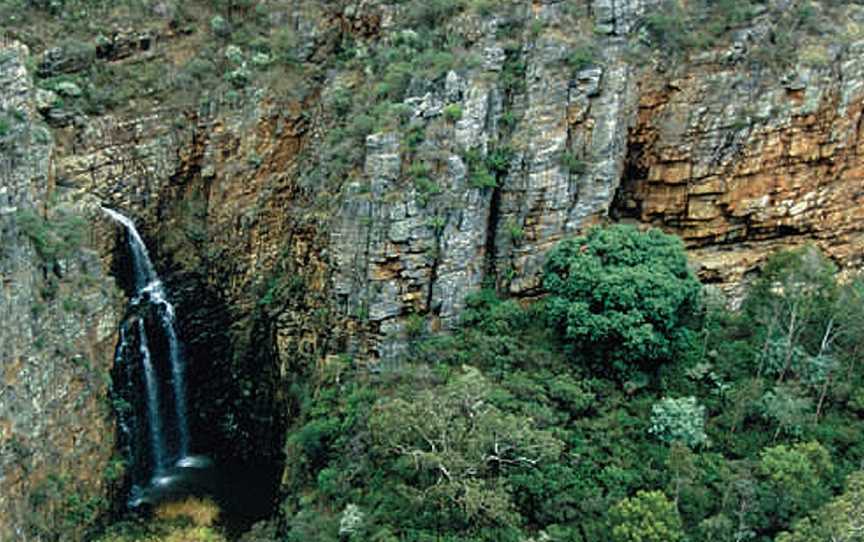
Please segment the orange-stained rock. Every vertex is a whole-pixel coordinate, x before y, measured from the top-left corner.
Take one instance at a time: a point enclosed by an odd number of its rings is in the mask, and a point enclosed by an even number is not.
[[[713,94],[699,91],[704,84],[697,68],[692,68],[694,76],[678,81],[685,87],[673,93],[664,87],[642,94],[636,124],[629,134],[631,145],[640,145],[631,171],[648,171],[646,176],[623,181],[617,212],[682,235],[704,277],[733,289],[745,274],[774,251],[807,243],[815,243],[845,268],[854,269],[860,266],[864,249],[864,207],[859,203],[864,194],[864,155],[860,144],[861,128],[859,124],[861,94],[845,111],[839,102],[841,94],[829,85],[840,85],[838,81],[829,82],[815,111],[796,114],[807,105],[804,91],[788,94],[793,107],[766,119],[750,119],[745,123],[730,123],[719,131],[703,132],[703,126],[693,121],[685,130],[670,130],[668,119],[680,117],[696,105],[681,96],[702,95],[709,101],[729,103],[735,102],[735,88],[715,89]],[[668,164],[669,149],[690,149],[685,161]],[[861,70],[860,60],[843,66],[857,75]],[[657,88],[661,82],[648,78],[644,86]],[[765,92],[758,100],[770,101],[772,94]],[[705,179],[693,179],[692,171]],[[761,102],[750,109],[764,107]]]

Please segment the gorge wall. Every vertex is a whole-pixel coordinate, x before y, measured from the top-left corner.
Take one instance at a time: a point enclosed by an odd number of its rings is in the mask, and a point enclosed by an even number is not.
[[[683,236],[702,278],[732,290],[775,249],[815,242],[846,270],[861,267],[861,122],[864,99],[864,10],[855,2],[840,7],[817,4],[816,18],[847,21],[841,34],[804,37],[794,62],[769,64],[757,55],[781,30],[772,10],[789,8],[778,1],[759,8],[708,51],[644,51],[649,18],[662,8],[652,0],[574,2],[547,0],[462,6],[433,24],[458,59],[431,75],[402,70],[388,88],[381,88],[404,55],[419,57],[430,48],[419,43],[427,23],[402,2],[369,1],[326,3],[307,1],[275,3],[269,24],[292,29],[290,71],[240,77],[255,58],[252,46],[233,43],[210,18],[177,24],[177,4],[155,3],[144,28],[120,29],[85,48],[46,42],[30,52],[15,41],[0,48],[0,103],[4,115],[24,114],[2,138],[5,165],[2,189],[3,343],[3,393],[0,399],[0,490],[1,529],[31,529],[22,516],[30,509],[52,453],[64,457],[63,472],[80,473],[82,495],[100,495],[103,481],[91,480],[111,456],[110,415],[103,409],[106,381],[96,378],[110,366],[121,298],[105,275],[116,267],[116,230],[92,211],[97,201],[134,217],[173,296],[190,352],[190,386],[197,423],[227,457],[280,456],[284,427],[299,406],[291,403],[290,384],[312,371],[337,370],[348,360],[356,365],[397,363],[416,334],[445,329],[458,319],[466,295],[487,284],[515,296],[537,296],[544,255],[559,240],[597,222],[620,219],[655,225]],[[77,108],[77,91],[56,81],[82,80],[97,69],[178,69],[212,39],[225,75],[190,101],[180,102],[150,90],[101,111]],[[22,228],[21,209],[50,217],[76,208],[93,224],[92,243],[102,258],[84,250],[46,265],[34,237]],[[61,292],[79,276],[90,276],[82,315],[69,318],[58,295],[47,300],[40,288],[51,275]]]
[[[844,269],[860,270],[862,251],[860,223],[861,135],[862,108],[860,82],[862,77],[861,42],[855,42],[822,67],[798,65],[777,79],[730,67],[730,50],[703,56],[702,63],[681,71],[668,81],[645,80],[629,141],[627,171],[612,214],[659,226],[684,237],[704,281],[736,284],[772,251],[814,242]]]
[[[3,279],[0,300],[0,376],[0,540],[54,539],[59,531],[72,538],[80,537],[86,524],[107,504],[107,482],[111,477],[114,423],[108,392],[115,339],[122,299],[112,280],[107,277],[97,253],[88,247],[96,232],[83,218],[85,202],[75,203],[64,188],[57,185],[52,163],[54,148],[51,132],[39,119],[34,104],[33,84],[25,68],[29,53],[26,47],[12,43],[0,48],[0,111],[6,126],[0,139],[0,168],[0,273]]]

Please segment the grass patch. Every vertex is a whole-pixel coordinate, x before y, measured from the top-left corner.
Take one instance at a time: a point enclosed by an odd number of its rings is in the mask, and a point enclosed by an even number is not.
[[[220,509],[211,499],[203,498],[190,497],[181,501],[162,503],[155,509],[154,516],[158,519],[168,521],[180,519],[185,519],[190,521],[197,527],[210,527],[214,525],[220,514]]]

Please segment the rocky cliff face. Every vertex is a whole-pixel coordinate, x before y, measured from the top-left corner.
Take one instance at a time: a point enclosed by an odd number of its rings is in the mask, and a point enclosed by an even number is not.
[[[616,206],[617,216],[627,216],[679,233],[691,247],[694,262],[699,265],[703,279],[728,285],[737,283],[772,251],[811,242],[816,244],[845,269],[860,269],[862,248],[860,212],[862,81],[861,42],[855,42],[846,49],[835,49],[817,66],[797,65],[782,76],[743,70],[724,51],[702,57],[704,62],[686,68],[669,80],[644,79],[635,125],[628,134],[627,173]]]
[[[768,68],[753,55],[780,34],[770,10],[758,11],[710,52],[644,52],[647,20],[662,9],[652,0],[574,2],[547,0],[458,9],[436,22],[439,43],[465,61],[449,63],[438,75],[402,74],[405,90],[395,98],[378,69],[427,52],[417,41],[426,34],[406,3],[371,1],[345,3],[295,2],[270,14],[270,20],[293,29],[292,59],[307,72],[293,80],[252,79],[240,88],[203,92],[195,107],[174,105],[151,94],[98,115],[65,109],[46,90],[34,92],[23,70],[24,48],[5,47],[4,110],[22,109],[33,134],[3,136],[23,157],[10,160],[4,180],[4,313],[15,326],[4,327],[4,370],[39,371],[48,358],[36,354],[32,310],[44,266],[21,230],[15,209],[46,206],[51,171],[68,196],[97,199],[134,215],[180,308],[181,329],[191,348],[190,374],[199,425],[237,457],[266,449],[275,457],[282,444],[281,430],[293,411],[287,384],[310,371],[338,371],[344,362],[388,364],[407,354],[413,336],[453,325],[469,293],[486,284],[520,297],[537,295],[543,256],[557,241],[601,220],[634,220],[676,232],[686,240],[703,279],[732,289],[774,249],[814,241],[848,270],[859,267],[862,238],[860,131],[864,86],[859,5],[830,8],[850,25],[843,39],[810,37],[797,61]],[[219,55],[258,58],[221,35],[214,18],[207,27],[180,32],[167,15],[148,32],[119,32],[83,60],[80,52],[49,48],[35,53],[43,77],[78,73],[89,66],[176,65],[214,31],[220,38]],[[112,312],[66,321],[51,301],[41,324],[47,345],[97,329],[88,345],[101,345],[93,366],[102,367],[116,318]],[[74,400],[33,384],[24,412]],[[102,223],[96,237],[107,269],[114,230]],[[55,377],[76,383],[87,370],[54,364]],[[247,61],[231,60],[225,79],[237,82]],[[23,419],[12,403],[1,403],[0,420]],[[81,270],[80,264],[62,263],[62,282]],[[6,453],[8,473],[27,461]],[[82,410],[92,430],[107,422]],[[38,127],[33,101],[53,130]],[[88,307],[107,307],[107,298],[99,295]],[[377,102],[386,102],[388,114],[377,113]],[[99,384],[91,397],[105,396]]]
[[[472,66],[447,72],[439,81],[413,80],[401,104],[408,122],[369,134],[362,143],[356,168],[337,182],[315,185],[308,172],[326,166],[328,137],[346,119],[334,118],[331,97],[375,83],[353,68],[329,75],[303,98],[293,100],[268,96],[266,89],[248,88],[240,96],[209,95],[205,107],[183,112],[155,106],[142,116],[110,115],[65,124],[56,158],[60,174],[71,186],[134,213],[152,228],[155,243],[173,265],[213,285],[236,314],[249,314],[269,288],[265,280],[291,273],[302,290],[267,307],[282,356],[282,375],[297,354],[318,358],[345,351],[361,359],[398,359],[409,341],[408,321],[422,316],[426,328],[439,329],[455,322],[468,294],[487,281],[515,294],[536,294],[543,256],[557,241],[607,212],[624,168],[628,130],[636,107],[636,68],[624,60],[627,33],[650,3],[595,7],[600,56],[595,64],[575,70],[566,59],[574,43],[584,38],[585,14],[563,1],[528,6],[513,4],[505,14],[488,17],[474,12],[448,22],[448,29],[466,40],[465,56],[478,59]],[[350,36],[370,48],[404,39],[406,14],[403,6],[373,2],[343,12],[314,9],[309,1],[296,25],[303,30],[302,53],[314,64],[331,52],[334,32]],[[419,183],[411,164],[422,164],[427,185]],[[417,144],[405,145],[406,130],[417,135]],[[308,311],[317,306],[320,321],[310,322]],[[270,281],[272,291],[284,293],[284,283]]]
[[[113,423],[107,390],[117,323],[117,291],[112,281],[104,275],[98,255],[85,247],[93,232],[81,215],[85,208],[68,200],[64,189],[55,185],[52,166],[53,136],[39,120],[35,108],[32,82],[25,68],[29,52],[25,46],[14,43],[0,47],[0,103],[2,166],[0,188],[0,276],[2,280],[0,342],[0,540],[28,540],[67,531],[70,537],[80,536],[82,527],[105,506],[106,489],[104,476],[113,452]]]

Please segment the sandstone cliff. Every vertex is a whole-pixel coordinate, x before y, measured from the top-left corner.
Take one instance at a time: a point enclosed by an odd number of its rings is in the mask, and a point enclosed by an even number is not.
[[[84,379],[91,371],[37,352],[32,309],[44,266],[16,219],[17,208],[46,208],[53,178],[63,194],[118,207],[136,218],[180,307],[182,331],[192,348],[191,375],[200,426],[212,427],[213,441],[228,440],[226,454],[279,453],[284,425],[294,411],[287,385],[311,370],[337,370],[347,360],[386,367],[408,353],[413,336],[447,327],[457,320],[466,295],[486,284],[517,296],[537,296],[543,256],[559,240],[598,220],[635,220],[681,234],[703,279],[731,289],[776,248],[816,242],[847,270],[860,266],[862,236],[860,135],[864,84],[860,5],[815,5],[818,18],[849,21],[839,32],[805,37],[798,57],[770,62],[757,55],[779,37],[778,2],[757,10],[708,50],[650,50],[646,19],[661,9],[653,0],[575,2],[540,0],[532,2],[469,3],[435,22],[434,42],[452,57],[438,72],[397,74],[388,68],[431,49],[418,43],[425,31],[406,3],[375,1],[326,3],[307,1],[278,3],[268,17],[274,28],[291,28],[291,67],[284,73],[254,75],[255,46],[232,42],[215,18],[178,23],[173,2],[153,8],[146,31],[119,31],[81,50],[47,44],[31,54],[43,87],[36,91],[24,73],[25,49],[16,43],[3,47],[3,109],[24,111],[27,135],[5,135],[2,144],[14,149],[3,179],[3,313],[12,326],[3,325],[4,390],[26,385],[16,374],[35,370],[30,386],[0,400],[4,447],[50,434],[46,404],[66,408],[81,396],[81,380],[89,381],[84,436],[111,423],[91,409],[104,397],[104,384]],[[93,67],[177,70],[209,40],[215,42],[225,76],[212,88],[198,89],[194,102],[171,100],[154,90],[99,110],[75,109],[75,90],[57,83],[58,74],[92,74]],[[112,305],[103,294],[88,301],[88,318],[67,318],[49,301],[38,332],[52,351],[60,340],[99,351],[89,356],[94,368],[107,367],[117,315],[95,309]],[[27,507],[26,461],[44,461],[55,445],[47,436],[41,449],[4,454],[3,501]],[[93,216],[106,272],[115,229]],[[63,283],[85,268],[71,261],[61,264]],[[102,462],[112,444],[103,438],[95,447]],[[391,75],[405,90],[394,95]],[[69,384],[37,385],[55,378]]]

